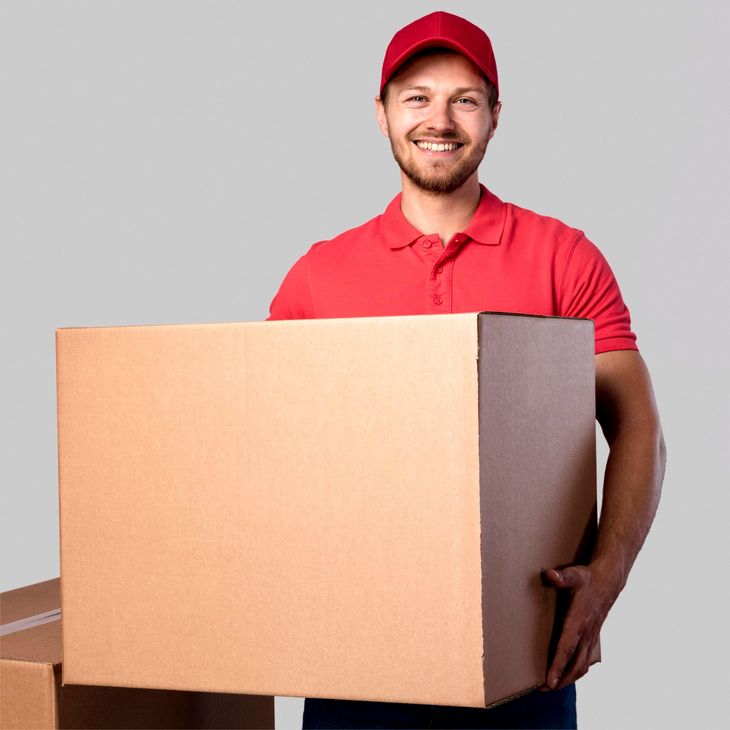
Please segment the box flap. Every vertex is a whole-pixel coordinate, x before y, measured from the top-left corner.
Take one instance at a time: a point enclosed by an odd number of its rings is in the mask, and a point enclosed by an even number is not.
[[[0,626],[60,608],[60,578],[55,578],[30,585],[0,593]]]
[[[0,657],[4,658],[47,663],[58,665],[61,659],[59,579],[55,579],[0,593]]]
[[[10,634],[0,638],[1,656],[7,658],[61,665],[61,623],[59,619],[44,624]]]

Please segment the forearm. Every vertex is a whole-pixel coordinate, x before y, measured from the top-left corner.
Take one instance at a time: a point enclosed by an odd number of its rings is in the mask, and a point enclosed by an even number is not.
[[[589,565],[560,566],[545,572],[545,579],[556,588],[570,591],[570,605],[563,622],[560,638],[542,689],[560,689],[586,673],[605,617],[626,583],[628,575],[652,523],[659,500],[665,467],[665,447],[648,371],[640,354],[631,350],[604,352],[596,356],[596,415],[610,448],[603,485],[603,500],[596,545]]]
[[[660,425],[657,420],[625,424],[613,435],[605,471],[602,505],[596,544],[593,554],[591,565],[604,574],[615,584],[617,596],[625,585],[631,568],[651,526],[658,505],[665,468],[666,450]]]

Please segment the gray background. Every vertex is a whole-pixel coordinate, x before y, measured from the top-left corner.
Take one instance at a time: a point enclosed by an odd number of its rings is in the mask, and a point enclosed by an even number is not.
[[[727,388],[728,73],[728,4],[721,2],[390,2],[384,3],[311,2],[300,6],[241,2],[3,2],[0,6],[0,240],[2,244],[2,500],[0,542],[2,591],[58,575],[54,329],[69,326],[261,320],[287,268],[312,242],[334,235],[379,213],[400,188],[397,168],[375,123],[373,106],[384,49],[395,29],[435,8],[459,12],[485,28],[494,41],[504,105],[499,128],[481,168],[481,178],[498,196],[581,227],[609,259],[630,309],[640,349],[651,371],[668,444],[668,473],[656,524],[602,633],[604,661],[579,683],[579,715],[583,728],[699,726],[718,723],[726,682],[728,461]],[[302,700],[277,700],[277,727],[298,727]]]

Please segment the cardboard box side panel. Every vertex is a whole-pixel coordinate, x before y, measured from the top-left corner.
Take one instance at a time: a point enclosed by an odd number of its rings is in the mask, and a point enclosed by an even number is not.
[[[36,614],[40,614],[60,607],[60,593],[59,578],[49,580],[0,593],[0,625],[12,623]]]
[[[5,730],[52,730],[57,727],[56,702],[53,665],[48,664],[6,659],[0,659],[0,729]]]
[[[555,590],[542,585],[541,570],[557,565],[583,561],[590,553],[596,525],[595,386],[592,322],[578,319],[513,317],[480,314],[480,475],[482,487],[483,611],[486,624],[484,654],[485,704],[490,704],[543,682],[548,663],[549,646],[555,624]]]
[[[476,315],[455,317],[396,317],[243,324],[236,326],[95,329],[59,331],[59,413],[64,674],[65,682],[302,696],[464,704],[479,702],[483,694],[479,524]]]

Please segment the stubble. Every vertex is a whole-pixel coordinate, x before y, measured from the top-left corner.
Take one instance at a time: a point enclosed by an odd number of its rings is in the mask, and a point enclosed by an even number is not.
[[[424,191],[434,194],[441,194],[450,193],[461,187],[472,175],[478,168],[485,155],[488,143],[488,139],[475,146],[470,141],[454,137],[440,138],[444,143],[457,141],[466,143],[460,149],[459,156],[453,160],[423,159],[419,164],[415,156],[419,154],[412,140],[407,140],[405,144],[414,147],[414,150],[404,150],[401,145],[390,139],[391,150],[396,161],[403,173],[418,187]]]

